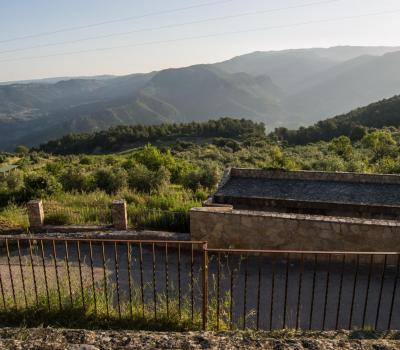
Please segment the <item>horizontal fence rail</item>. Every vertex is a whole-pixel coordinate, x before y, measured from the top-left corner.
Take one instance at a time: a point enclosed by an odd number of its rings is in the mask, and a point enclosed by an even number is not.
[[[107,320],[124,321],[145,328],[146,324],[163,321],[169,328],[222,330],[227,329],[260,329],[267,330],[288,328],[321,330],[365,328],[381,330],[398,329],[400,325],[398,285],[400,257],[399,253],[281,251],[271,250],[208,249],[206,241],[195,241],[127,240],[32,237],[8,237],[0,237],[0,315],[2,319],[25,311],[57,313],[67,318],[75,310],[92,321],[102,317]]]

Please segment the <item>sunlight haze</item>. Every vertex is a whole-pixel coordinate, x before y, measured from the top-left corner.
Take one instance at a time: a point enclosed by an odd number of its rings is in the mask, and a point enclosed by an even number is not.
[[[12,1],[0,0],[0,81],[10,81],[65,76],[79,76],[109,74],[118,75],[179,67],[200,63],[212,63],[250,52],[311,47],[326,47],[340,45],[378,45],[397,46],[400,29],[400,3],[395,0],[345,0],[329,1],[307,0],[248,0],[214,1],[210,0],[132,1],[126,0],[112,1],[98,0],[76,1],[52,1],[48,0],[26,1]],[[75,30],[65,30],[66,28],[85,27]],[[108,22],[101,25],[93,25],[101,22]]]

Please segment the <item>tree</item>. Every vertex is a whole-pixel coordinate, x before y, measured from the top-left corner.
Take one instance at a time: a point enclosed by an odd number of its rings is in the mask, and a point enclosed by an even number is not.
[[[94,174],[95,183],[98,188],[104,191],[109,194],[113,194],[117,192],[126,186],[126,172],[120,169],[101,168],[97,170]]]
[[[64,190],[67,191],[89,192],[89,191],[93,190],[94,186],[93,179],[88,174],[84,172],[84,170],[78,167],[79,168],[73,168],[69,169],[61,175],[60,180]]]
[[[170,172],[166,168],[162,166],[158,170],[154,171],[149,170],[146,166],[142,164],[138,164],[130,171],[128,179],[128,184],[130,188],[140,192],[148,193],[157,192],[168,185],[170,181]]]
[[[353,149],[350,138],[346,136],[342,135],[342,136],[335,138],[330,142],[329,149],[333,151],[340,156],[346,159],[347,159],[352,155],[353,151]]]
[[[60,183],[52,176],[47,174],[45,175],[34,173],[30,173],[25,176],[24,180],[25,194],[27,199],[31,199],[35,198],[36,199],[45,198],[50,196],[60,191],[61,187]]]
[[[15,152],[16,153],[20,155],[25,155],[29,153],[29,148],[23,145],[20,145],[16,147]]]
[[[395,155],[397,152],[397,144],[389,130],[377,130],[370,133],[368,133],[362,138],[361,143],[364,147],[372,150],[377,158],[379,158],[390,155]]]

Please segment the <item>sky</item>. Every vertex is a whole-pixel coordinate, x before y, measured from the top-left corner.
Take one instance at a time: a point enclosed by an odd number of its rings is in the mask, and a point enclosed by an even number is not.
[[[339,45],[375,45],[400,46],[400,1],[396,0],[170,0],[12,0],[0,0],[0,81],[10,81],[54,77],[111,74],[118,75],[157,70],[172,67],[180,67],[194,64],[216,62],[249,52],[312,47],[327,47]]]

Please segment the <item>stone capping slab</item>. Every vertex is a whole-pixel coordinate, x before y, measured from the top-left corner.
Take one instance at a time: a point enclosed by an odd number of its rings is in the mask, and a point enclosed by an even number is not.
[[[177,240],[182,241],[190,241],[190,233],[181,233],[161,231],[152,231],[148,230],[144,231],[119,231],[115,230],[113,231],[104,231],[82,232],[77,231],[75,232],[44,232],[33,234],[11,234],[1,235],[1,237],[14,238],[25,238],[29,239],[42,238],[80,238],[85,239],[89,238],[94,239],[104,239],[117,240],[121,239],[134,240],[167,240],[173,241]]]
[[[273,202],[277,204],[299,207],[309,208],[316,204],[322,206],[329,207],[329,209],[334,209],[339,205],[342,209],[347,208],[352,210],[361,208],[367,210],[368,208],[385,210],[386,209],[396,209],[400,208],[400,205],[376,204],[369,203],[347,202],[330,201],[308,200],[302,200],[286,198],[266,197],[251,196],[247,197],[235,196],[217,195],[216,198],[223,200],[232,201],[236,199],[252,199],[256,200]],[[218,203],[211,203],[215,205],[208,204],[203,206],[235,206],[230,204]]]
[[[274,170],[269,170],[250,168],[231,168],[229,173],[230,177],[261,178],[299,180],[320,181],[332,181],[366,183],[400,184],[400,175],[388,174],[369,174],[363,173],[341,172],[308,171],[304,170],[296,171]]]
[[[388,226],[395,227],[400,227],[400,220],[394,220],[370,219],[348,217],[343,217],[327,216],[303,214],[289,213],[285,213],[261,211],[240,210],[220,211],[214,210],[214,208],[206,207],[197,207],[191,209],[190,212],[198,212],[207,214],[232,215],[237,215],[259,217],[264,217],[280,219],[293,220],[313,221],[320,222],[327,222],[349,224],[357,224],[377,226],[388,227]]]

